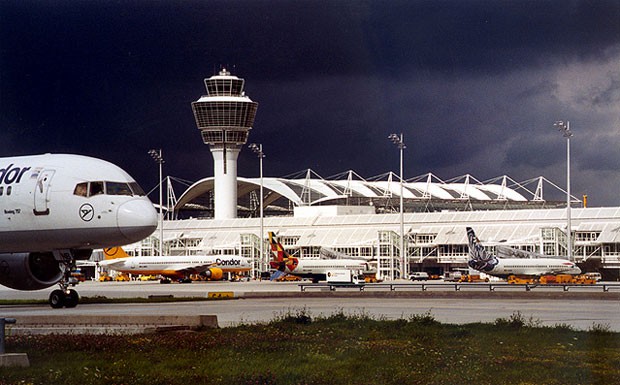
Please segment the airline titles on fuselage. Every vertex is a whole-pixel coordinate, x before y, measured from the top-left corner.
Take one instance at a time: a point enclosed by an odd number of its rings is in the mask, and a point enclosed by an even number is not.
[[[13,168],[14,164],[12,163],[4,168],[0,168],[0,185],[4,184],[9,185],[13,183],[20,183],[23,176],[25,172],[31,169],[31,167],[17,167]]]

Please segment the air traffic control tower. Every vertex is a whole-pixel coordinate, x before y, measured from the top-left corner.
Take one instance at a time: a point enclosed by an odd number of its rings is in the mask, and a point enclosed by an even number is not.
[[[244,89],[244,80],[230,74],[226,69],[222,69],[219,74],[204,80],[207,91],[207,95],[192,103],[192,107],[197,126],[201,133],[203,142],[209,145],[214,161],[214,178],[215,182],[214,191],[214,219],[229,219],[237,217],[237,159],[240,151],[247,141],[248,136],[254,122],[258,104],[245,95]]]

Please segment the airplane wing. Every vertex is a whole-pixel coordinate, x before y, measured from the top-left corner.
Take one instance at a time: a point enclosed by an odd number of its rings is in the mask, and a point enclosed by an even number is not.
[[[76,260],[76,265],[77,267],[84,266],[95,266],[99,263],[98,262],[87,260]]]
[[[501,258],[547,258],[549,257],[537,253],[519,249],[509,247],[505,246],[497,246],[497,256]]]
[[[123,265],[126,259],[124,258],[119,258],[121,259],[104,260],[97,262],[95,262],[95,265],[107,267],[114,269],[115,266]]]
[[[204,272],[211,268],[216,266],[216,262],[213,263],[188,265],[190,264],[180,264],[171,266],[171,269],[181,273],[188,274],[199,274]]]
[[[325,247],[321,247],[319,250],[320,257],[323,259],[349,259],[352,257],[350,256]]]

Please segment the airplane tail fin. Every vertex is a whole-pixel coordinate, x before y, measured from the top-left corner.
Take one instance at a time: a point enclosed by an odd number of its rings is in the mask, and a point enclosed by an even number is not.
[[[286,258],[288,255],[279,241],[278,241],[273,232],[268,232],[269,242],[271,247],[272,253],[272,259],[270,262],[270,266],[277,271],[271,276],[271,280],[273,280],[284,274],[286,266]]]
[[[274,232],[268,232],[269,240],[271,247],[273,258],[270,262],[271,267],[277,271],[274,274],[272,279],[274,279],[286,272],[287,266],[289,269],[289,271],[293,271],[297,267],[298,263],[297,258],[291,257],[284,249],[284,248],[275,236]]]
[[[109,260],[114,259],[130,257],[129,256],[121,247],[113,247],[111,248],[107,248],[103,249],[105,257],[105,260]]]
[[[468,266],[479,271],[489,272],[494,269],[498,262],[497,258],[493,255],[487,253],[484,247],[480,242],[472,228],[466,227],[468,240],[470,260],[468,262]]]
[[[273,255],[273,262],[283,262],[285,259],[290,257],[281,244],[277,239],[273,232],[268,232],[269,240],[271,248]]]
[[[484,260],[488,259],[486,251],[476,236],[474,230],[470,227],[466,227],[469,246],[469,254],[472,259],[477,260]]]

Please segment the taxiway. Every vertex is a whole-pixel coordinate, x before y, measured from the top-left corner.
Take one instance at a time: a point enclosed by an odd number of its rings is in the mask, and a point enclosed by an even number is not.
[[[517,287],[497,292],[461,290],[457,292],[448,285],[441,291],[412,291],[402,292],[337,290],[333,292],[326,290],[302,293],[296,283],[278,283],[266,281],[238,282],[210,282],[162,285],[157,282],[85,282],[76,287],[82,297],[104,296],[110,298],[126,298],[171,295],[175,297],[206,297],[211,293],[233,293],[235,299],[230,300],[162,303],[82,304],[72,309],[53,309],[46,305],[0,305],[0,316],[16,318],[34,316],[63,315],[67,317],[117,315],[216,315],[220,327],[233,326],[246,323],[267,322],[281,316],[303,312],[313,317],[326,316],[340,312],[350,315],[362,315],[380,319],[390,319],[407,318],[415,315],[430,314],[441,323],[460,324],[480,322],[491,323],[500,318],[508,318],[518,312],[521,317],[542,326],[567,325],[580,330],[603,327],[609,330],[620,332],[620,303],[618,293],[596,293],[586,292],[576,295],[561,291],[549,292],[527,292],[522,288]],[[0,299],[46,299],[51,289],[32,292],[23,292],[0,288]]]

